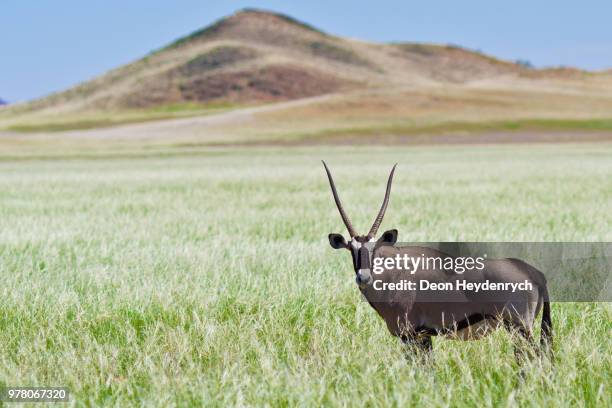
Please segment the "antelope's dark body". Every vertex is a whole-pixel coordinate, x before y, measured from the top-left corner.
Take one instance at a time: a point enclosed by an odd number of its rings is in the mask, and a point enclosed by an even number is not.
[[[528,264],[516,259],[484,260],[485,269],[467,271],[462,274],[442,269],[417,269],[413,275],[410,271],[389,269],[372,279],[388,283],[395,283],[405,280],[418,281],[423,280],[439,283],[454,282],[458,280],[465,280],[469,282],[518,283],[529,281],[534,289],[528,291],[508,292],[504,291],[492,293],[488,292],[433,291],[375,291],[374,284],[363,286],[360,290],[376,311],[385,321],[390,332],[398,337],[448,335],[452,338],[465,339],[477,339],[489,333],[500,325],[515,328],[529,337],[537,315],[544,306],[548,307],[548,295],[545,276],[539,271]],[[434,249],[423,247],[405,247],[383,246],[374,250],[374,257],[394,257],[398,254],[414,257],[422,256],[448,258],[448,255]],[[543,317],[543,336],[549,336],[549,317]]]

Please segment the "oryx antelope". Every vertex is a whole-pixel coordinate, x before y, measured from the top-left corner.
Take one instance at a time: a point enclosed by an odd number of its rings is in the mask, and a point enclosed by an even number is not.
[[[384,320],[390,332],[412,348],[428,351],[432,349],[432,336],[444,335],[463,340],[480,338],[502,325],[531,342],[534,324],[539,311],[543,309],[541,325],[541,345],[548,346],[552,341],[552,326],[548,293],[545,276],[534,267],[515,258],[485,260],[482,270],[466,272],[460,275],[444,268],[425,269],[421,268],[411,272],[401,269],[390,269],[374,275],[372,271],[372,261],[378,257],[393,257],[397,255],[415,257],[450,257],[436,249],[414,246],[396,247],[398,231],[394,229],[384,232],[379,238],[375,238],[388,206],[395,167],[390,172],[383,203],[367,235],[359,235],[354,228],[340,201],[331,173],[325,162],[323,162],[337,208],[350,236],[348,243],[341,234],[329,233],[329,244],[335,249],[348,249],[351,254],[357,283],[361,292],[375,310]],[[490,293],[457,292],[449,293],[441,292],[437,295],[418,291],[387,291],[382,296],[373,283],[377,280],[387,283],[400,282],[407,279],[417,281],[425,279],[431,282],[452,282],[458,279],[464,279],[471,282],[531,282],[532,289],[513,293],[506,292]]]

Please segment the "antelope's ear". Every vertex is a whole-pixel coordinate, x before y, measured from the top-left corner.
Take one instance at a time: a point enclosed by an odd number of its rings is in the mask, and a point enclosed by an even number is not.
[[[393,229],[391,230],[385,231],[379,239],[378,238],[377,244],[382,245],[394,245],[397,241],[398,233],[397,229]]]
[[[348,248],[348,245],[345,239],[341,234],[336,233],[332,233],[328,235],[328,236],[330,244],[334,249],[343,249]]]

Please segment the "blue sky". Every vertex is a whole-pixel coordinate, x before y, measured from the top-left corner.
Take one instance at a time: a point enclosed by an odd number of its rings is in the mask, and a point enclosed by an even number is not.
[[[542,0],[486,1],[390,1],[386,0],[372,1],[353,0],[349,1],[227,1],[91,0],[2,0],[0,11],[0,97],[13,102],[27,100],[60,90],[93,77],[119,65],[135,60],[149,52],[237,10],[246,7],[256,7],[283,12],[333,34],[374,41],[421,41],[458,44],[510,60],[527,59],[537,66],[570,65],[588,69],[612,68],[612,2],[592,0],[570,2]]]

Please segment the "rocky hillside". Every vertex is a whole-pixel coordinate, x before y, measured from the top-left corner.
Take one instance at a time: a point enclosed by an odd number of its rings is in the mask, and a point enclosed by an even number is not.
[[[378,44],[346,39],[330,35],[284,15],[255,10],[243,10],[179,40],[135,62],[118,68],[90,81],[23,106],[24,110],[58,109],[64,111],[97,110],[110,110],[130,108],[143,108],[182,103],[236,103],[243,104],[294,99],[366,88],[465,83],[472,81],[509,76],[531,75],[528,68],[458,47],[415,43]]]

